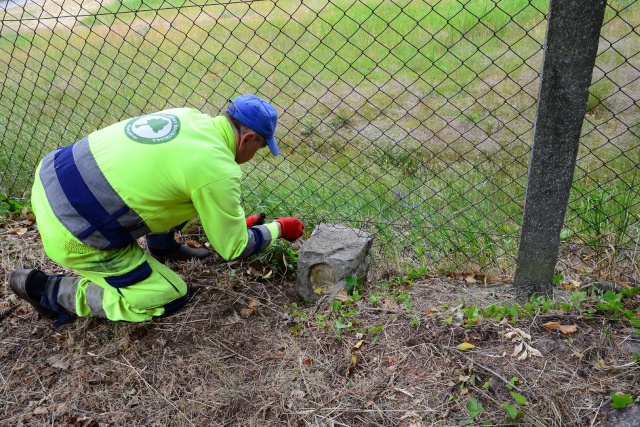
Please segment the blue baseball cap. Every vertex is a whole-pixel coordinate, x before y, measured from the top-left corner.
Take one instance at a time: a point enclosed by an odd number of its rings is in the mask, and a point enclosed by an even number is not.
[[[270,150],[275,157],[280,153],[274,137],[274,133],[277,125],[277,120],[278,116],[276,111],[270,103],[254,95],[247,94],[239,96],[233,100],[229,100],[230,102],[227,109],[230,115],[249,127],[264,138]]]

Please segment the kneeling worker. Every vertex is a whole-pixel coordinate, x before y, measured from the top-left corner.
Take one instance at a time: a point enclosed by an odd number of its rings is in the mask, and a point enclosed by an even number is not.
[[[12,291],[28,302],[42,315],[56,320],[54,327],[63,324],[72,315],[138,322],[169,315],[186,303],[187,284],[159,260],[174,259],[202,259],[211,254],[206,248],[191,248],[174,240],[174,232],[184,228],[195,216],[199,217],[212,248],[225,260],[239,260],[258,253],[279,237],[292,241],[303,235],[304,224],[297,218],[281,218],[265,225],[257,214],[246,218],[241,205],[241,164],[252,159],[259,148],[268,147],[274,156],[279,155],[274,133],[277,123],[277,113],[271,104],[253,95],[242,95],[233,100],[221,115],[212,117],[192,108],[171,109],[123,121],[94,132],[71,146],[57,149],[44,158],[37,169],[31,200],[45,252],[53,261],[78,273],[81,277],[50,275],[36,269],[21,269],[10,273],[9,282]],[[141,248],[135,239],[146,235],[148,252]]]

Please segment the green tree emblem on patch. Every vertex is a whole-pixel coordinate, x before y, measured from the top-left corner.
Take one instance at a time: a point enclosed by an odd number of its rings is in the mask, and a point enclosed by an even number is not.
[[[136,124],[135,128],[138,128],[142,126],[147,126],[151,127],[154,132],[157,133],[163,129],[166,125],[170,123],[169,121],[161,118],[150,118],[146,123]]]
[[[172,140],[179,134],[180,128],[180,120],[176,115],[162,112],[133,118],[125,125],[124,131],[127,137],[133,141],[144,144],[161,144]]]

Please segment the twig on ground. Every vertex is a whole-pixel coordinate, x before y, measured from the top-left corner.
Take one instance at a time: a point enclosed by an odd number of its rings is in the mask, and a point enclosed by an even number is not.
[[[248,358],[236,352],[219,341],[214,338],[210,337],[206,337],[206,339],[215,345],[218,345],[225,348],[228,352],[229,351],[235,355],[251,363],[252,364],[257,367],[259,366],[255,361]]]
[[[446,349],[459,355],[466,359],[468,361],[478,366],[484,370],[492,374],[510,386],[514,389],[521,393],[525,392],[520,388],[493,370],[479,363],[473,359],[467,356],[460,351],[454,348],[446,347]]]

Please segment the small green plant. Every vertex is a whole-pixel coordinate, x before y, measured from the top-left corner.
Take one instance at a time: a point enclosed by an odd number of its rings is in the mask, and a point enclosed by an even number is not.
[[[518,377],[512,377],[505,385],[509,390],[513,390],[515,384],[516,384],[520,381]]]
[[[285,305],[285,310],[288,312],[292,319],[295,323],[291,326],[289,328],[291,334],[296,336],[301,334],[303,330],[303,325],[300,323],[308,317],[308,314],[298,308],[298,303],[293,302],[286,306]]]
[[[294,273],[295,271],[298,260],[298,252],[289,246],[288,242],[281,240],[277,240],[274,244],[262,253],[256,256],[260,259],[264,259],[266,262],[270,262],[278,270],[288,273]]]
[[[485,309],[480,311],[480,313],[483,317],[492,318],[497,321],[500,321],[504,319],[507,319],[514,323],[519,319],[522,307],[519,304],[500,306],[493,304]]]
[[[345,288],[348,294],[351,295],[351,299],[354,301],[357,301],[361,299],[361,297],[365,290],[364,287],[364,276],[357,276],[347,275],[345,278],[346,285]]]
[[[637,287],[629,289],[623,289],[619,294],[611,291],[606,291],[604,294],[595,296],[596,301],[595,308],[595,312],[602,312],[611,315],[615,318],[620,319],[625,319],[635,328],[640,328],[640,307],[636,307],[635,310],[630,310],[625,307],[623,301],[626,297],[629,297],[640,291],[640,287]]]
[[[527,401],[526,397],[518,393],[514,392],[509,392],[514,400],[515,404],[507,403],[501,405],[501,408],[505,409],[510,420],[514,420],[524,411],[520,408],[527,405]],[[515,383],[516,378],[512,378],[513,383],[510,385],[506,386],[511,389]]]
[[[477,307],[475,305],[464,311],[466,312],[465,313],[465,327],[471,327],[476,325],[480,320],[480,313]]]
[[[298,308],[298,304],[295,302],[291,303],[285,307],[285,309],[291,316],[295,318],[304,319],[308,316],[306,312],[302,311]]]
[[[395,298],[396,296],[396,302],[401,305],[403,305],[408,308],[411,308],[413,296],[409,293],[405,291],[399,290],[396,293]]]
[[[350,306],[357,300],[351,299],[344,301],[336,300],[332,301],[330,312],[315,316],[319,326],[323,328],[333,328],[337,338],[340,338],[343,333],[346,332],[356,331],[356,325],[363,322],[355,316],[358,314],[357,308]]]
[[[623,409],[634,402],[634,400],[630,394],[619,394],[615,393],[610,395],[612,401],[611,406],[616,409]],[[635,400],[638,401],[638,399]]]
[[[381,331],[384,330],[384,326],[383,325],[380,325],[372,327],[367,330],[370,333],[376,333]]]
[[[408,266],[408,270],[406,275],[409,280],[414,280],[425,276],[429,273],[429,269],[428,268],[423,266],[419,267],[414,267]]]
[[[465,426],[474,423],[476,419],[484,410],[481,404],[474,397],[467,402],[467,408],[469,412],[469,418],[460,422],[459,426]]]
[[[9,198],[3,195],[0,195],[0,217],[8,217],[14,214],[21,212],[25,206],[17,201]]]
[[[379,292],[373,292],[375,293],[371,293],[368,298],[369,302],[374,306],[376,306],[380,305],[381,301],[381,297]]]
[[[344,329],[352,328],[353,324],[351,321],[345,321],[345,319],[341,317],[339,317],[339,318],[335,320],[335,324],[334,324],[336,331],[337,334],[340,335]]]

